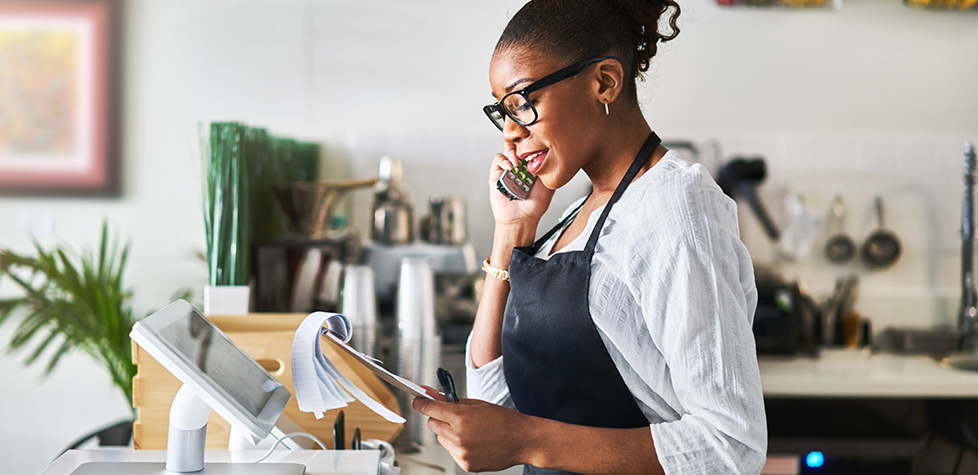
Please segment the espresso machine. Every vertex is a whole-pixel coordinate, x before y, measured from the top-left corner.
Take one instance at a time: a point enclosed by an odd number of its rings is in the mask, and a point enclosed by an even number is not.
[[[371,234],[363,249],[363,262],[373,268],[376,278],[376,290],[381,314],[392,315],[396,296],[400,264],[406,258],[425,258],[431,263],[440,297],[444,295],[442,282],[453,278],[458,279],[475,274],[479,269],[475,250],[467,240],[466,214],[464,198],[432,194],[429,200],[429,213],[418,220],[420,224],[415,228],[413,220],[413,210],[401,185],[402,167],[400,160],[389,157],[382,157],[379,169],[379,181],[376,186],[371,218]]]

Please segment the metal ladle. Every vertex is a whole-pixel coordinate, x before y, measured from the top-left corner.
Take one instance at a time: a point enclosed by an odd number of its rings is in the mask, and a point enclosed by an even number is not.
[[[878,228],[869,235],[863,245],[861,254],[866,265],[873,269],[882,269],[891,266],[898,260],[901,253],[901,245],[899,240],[895,234],[884,227],[883,210],[883,206],[881,196],[877,193],[874,200],[876,208],[878,223]]]
[[[836,231],[830,236],[826,245],[826,255],[829,261],[838,264],[848,263],[854,256],[856,252],[856,245],[853,239],[848,234],[844,232],[846,208],[841,195],[836,194],[832,208],[832,223]]]

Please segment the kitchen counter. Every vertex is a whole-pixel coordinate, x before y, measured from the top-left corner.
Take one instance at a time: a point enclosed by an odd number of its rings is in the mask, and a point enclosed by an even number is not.
[[[879,353],[872,354],[857,350],[828,350],[821,353],[819,357],[799,356],[788,357],[762,356],[758,358],[764,397],[893,398],[978,398],[978,373],[942,366],[939,361],[926,356]]]

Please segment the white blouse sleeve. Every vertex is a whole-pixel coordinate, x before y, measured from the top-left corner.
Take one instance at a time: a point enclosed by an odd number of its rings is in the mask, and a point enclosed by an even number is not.
[[[672,202],[657,207],[670,232],[669,237],[656,239],[655,248],[639,254],[627,271],[638,281],[649,281],[648,275],[656,276],[649,285],[637,290],[637,299],[653,341],[664,357],[670,380],[681,405],[681,417],[675,421],[651,424],[651,433],[657,456],[667,474],[758,474],[765,463],[767,444],[766,418],[752,330],[752,321],[757,299],[751,259],[739,238],[734,204],[706,177],[693,174],[685,180]]]
[[[471,333],[466,345],[465,357],[466,373],[466,397],[477,399],[515,409],[515,405],[510,394],[503,370],[503,357],[501,356],[478,368],[475,367],[472,361],[470,349],[471,341]]]

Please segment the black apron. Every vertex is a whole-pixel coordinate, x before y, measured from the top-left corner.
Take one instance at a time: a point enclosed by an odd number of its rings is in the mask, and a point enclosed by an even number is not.
[[[570,214],[531,247],[518,247],[513,250],[509,268],[511,289],[504,316],[502,339],[504,374],[516,407],[522,413],[577,425],[607,428],[637,428],[649,425],[609,354],[590,315],[588,298],[592,256],[604,223],[614,205],[660,143],[659,137],[653,132],[645,142],[601,214],[583,250],[558,253],[545,260],[534,257],[541,245],[578,213]],[[568,472],[525,465],[523,474],[564,474]]]

